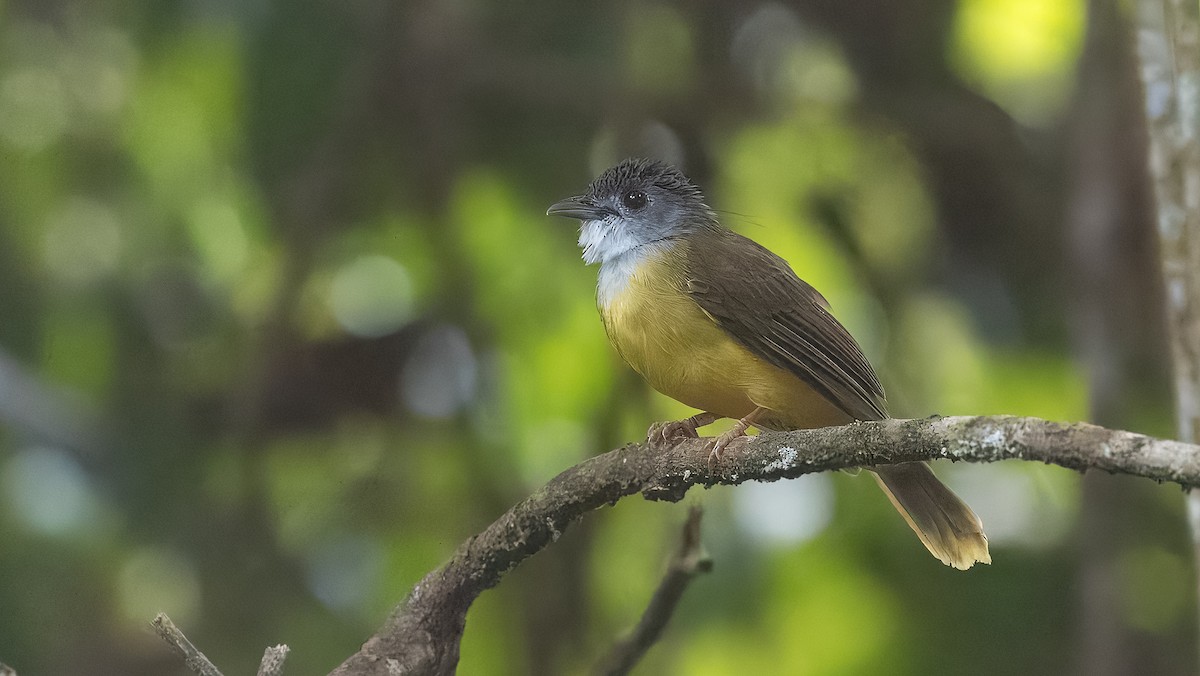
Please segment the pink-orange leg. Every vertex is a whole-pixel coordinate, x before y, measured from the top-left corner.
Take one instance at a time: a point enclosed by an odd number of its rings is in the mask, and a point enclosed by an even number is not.
[[[729,430],[716,437],[710,452],[708,463],[710,470],[720,458],[723,451],[734,439],[745,436],[747,428],[753,424],[767,409],[758,406],[756,409],[742,418]]]
[[[649,442],[669,441],[682,438],[698,438],[697,428],[705,426],[718,420],[721,416],[708,412],[702,412],[683,420],[654,423],[649,429],[647,436]]]

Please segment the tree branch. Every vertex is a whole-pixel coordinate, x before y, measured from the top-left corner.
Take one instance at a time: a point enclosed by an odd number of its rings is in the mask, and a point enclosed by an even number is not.
[[[594,671],[596,675],[611,676],[622,676],[630,671],[658,639],[691,581],[699,574],[709,572],[712,568],[712,561],[705,551],[700,540],[700,523],[703,511],[700,507],[693,506],[684,525],[680,545],[668,564],[668,570],[655,592],[640,620],[630,633],[616,642]]]
[[[280,676],[283,672],[283,666],[290,649],[287,645],[280,644],[265,649],[259,668],[257,672],[257,676]]]
[[[568,469],[460,546],[450,561],[421,580],[376,634],[332,673],[338,676],[369,674],[453,674],[467,611],[478,594],[497,584],[506,572],[559,538],[563,531],[586,513],[638,492],[653,500],[679,501],[691,486],[734,485],[750,480],[773,481],[829,470],[945,458],[975,462],[1020,459],[1055,464],[1082,472],[1089,468],[1178,483],[1187,488],[1200,484],[1200,447],[1082,423],[1062,424],[1033,418],[999,417],[959,417],[861,422],[841,427],[764,434],[733,444],[709,472],[707,439],[688,439],[669,444],[635,443],[590,459]]]
[[[222,676],[222,674],[204,654],[199,651],[165,613],[158,613],[151,624],[159,636],[169,643],[184,660],[188,668],[198,676]]]

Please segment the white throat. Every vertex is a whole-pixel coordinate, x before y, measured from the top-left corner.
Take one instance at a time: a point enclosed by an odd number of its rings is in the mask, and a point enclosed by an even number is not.
[[[582,222],[578,241],[583,253],[583,259],[588,264],[600,263],[597,288],[597,302],[599,307],[604,308],[623,293],[640,266],[650,257],[659,253],[671,245],[665,240],[646,242],[631,235],[630,230],[620,217],[615,215],[602,219]]]
[[[660,253],[670,246],[666,241],[633,246],[616,255],[603,260],[599,270],[597,288],[597,306],[605,309],[624,292],[642,264],[648,259]]]
[[[583,252],[583,258],[586,264],[606,263],[638,246],[640,242],[629,234],[629,229],[623,226],[622,219],[617,216],[610,216],[605,219],[582,221],[578,243]]]

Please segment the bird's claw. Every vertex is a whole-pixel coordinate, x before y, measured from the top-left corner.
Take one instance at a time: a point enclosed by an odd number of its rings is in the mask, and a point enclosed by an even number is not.
[[[723,452],[734,440],[745,437],[749,426],[756,423],[759,417],[768,410],[760,406],[742,418],[729,430],[716,437],[709,455],[708,462],[709,473],[712,474],[716,463],[720,459]]]
[[[702,412],[682,420],[661,422],[651,425],[648,431],[647,438],[649,443],[668,442],[688,438],[700,438],[696,430],[700,427],[705,426],[717,420],[718,416],[709,412]]]
[[[665,421],[652,424],[648,431],[647,437],[649,442],[667,442],[687,438],[698,438],[696,427],[689,419],[677,421]]]
[[[716,463],[720,460],[723,449],[719,439],[714,439],[707,460],[707,467],[710,475],[714,474]]]
[[[710,475],[714,472],[715,467],[722,457],[725,450],[736,440],[740,438],[744,438],[746,434],[744,426],[738,426],[715,437],[712,442],[707,463]]]

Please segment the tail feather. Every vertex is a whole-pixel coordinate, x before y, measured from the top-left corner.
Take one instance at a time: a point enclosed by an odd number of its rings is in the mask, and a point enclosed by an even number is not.
[[[892,466],[882,466],[874,468],[878,482],[891,501],[930,552],[945,564],[965,571],[976,562],[991,563],[987,540],[981,522],[971,509],[947,487],[938,480],[926,463],[906,463]]]

